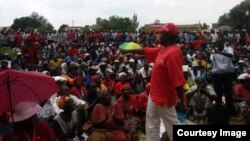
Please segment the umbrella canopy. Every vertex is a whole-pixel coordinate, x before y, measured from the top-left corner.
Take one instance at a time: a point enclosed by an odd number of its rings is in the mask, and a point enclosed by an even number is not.
[[[125,50],[139,50],[143,48],[138,44],[133,42],[126,42],[122,44],[119,46],[119,49],[127,51]]]
[[[16,70],[8,69],[6,70],[0,71],[0,112],[8,112],[15,108],[16,105],[23,101],[29,101],[37,103],[41,103],[47,99],[52,95],[58,91],[58,88],[53,78],[44,74],[37,72],[18,71]]]

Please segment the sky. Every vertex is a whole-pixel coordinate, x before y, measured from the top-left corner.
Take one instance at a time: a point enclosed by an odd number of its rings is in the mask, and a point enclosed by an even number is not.
[[[153,23],[157,18],[161,23],[172,22],[176,24],[185,24],[206,23],[210,25],[217,22],[219,17],[225,13],[229,12],[231,8],[242,2],[244,0],[0,0],[0,27],[9,26],[12,24],[14,19],[22,17],[31,15],[32,12],[36,12],[40,15],[44,16],[56,29],[63,24],[78,26],[91,25],[95,23],[97,17],[104,18],[108,18],[113,15],[116,15],[122,17],[132,17],[135,12],[138,16],[139,26],[142,26],[146,24]]]

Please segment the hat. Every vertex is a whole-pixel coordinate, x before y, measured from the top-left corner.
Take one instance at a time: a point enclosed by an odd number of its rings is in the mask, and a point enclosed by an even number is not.
[[[106,65],[108,65],[104,62],[100,62],[99,65],[99,66]]]
[[[98,67],[94,65],[93,65],[88,69],[94,70],[98,70]]]
[[[157,29],[157,32],[161,33],[164,32],[177,36],[178,30],[175,24],[173,23],[166,23],[166,24],[161,27],[162,28]]]
[[[183,72],[188,72],[192,69],[187,65],[184,65],[182,66]]]
[[[13,118],[14,122],[17,122],[25,120],[31,117],[37,113],[41,108],[39,105],[33,102],[23,101],[25,102],[22,102],[16,105],[15,110],[14,108],[15,113],[14,111]]]
[[[130,59],[129,62],[135,62],[135,60],[134,59]]]
[[[129,84],[126,84],[122,85],[122,86],[120,90],[123,91],[127,88],[132,89],[130,85]]]
[[[63,82],[67,81],[67,79],[61,76],[56,76],[54,77],[53,77],[56,82]]]
[[[193,61],[192,63],[192,67],[198,67],[199,65],[197,61]]]
[[[117,59],[113,62],[115,62],[119,63],[119,60]]]
[[[244,61],[243,60],[239,60],[239,63],[244,63]]]
[[[68,63],[70,63],[72,61],[70,57],[71,56],[66,56],[65,58],[65,62]]]
[[[119,75],[119,77],[123,76],[127,76],[128,75],[124,72],[121,72]]]
[[[101,60],[101,62],[105,62],[109,60],[105,57],[102,57]]]
[[[245,80],[250,78],[250,75],[247,73],[242,73],[244,74],[240,74],[238,77],[238,80]]]

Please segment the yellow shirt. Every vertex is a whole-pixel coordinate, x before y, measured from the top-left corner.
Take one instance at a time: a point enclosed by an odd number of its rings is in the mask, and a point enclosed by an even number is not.
[[[62,59],[57,59],[57,61],[55,61],[52,59],[51,58],[49,65],[50,68],[54,69],[60,67],[60,66],[62,63]]]

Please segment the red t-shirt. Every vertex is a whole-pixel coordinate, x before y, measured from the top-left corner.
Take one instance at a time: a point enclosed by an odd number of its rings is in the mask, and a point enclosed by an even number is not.
[[[117,100],[117,104],[121,107],[123,106],[124,103],[125,105],[127,114],[130,116],[135,116],[136,112],[138,109],[138,102],[136,97],[131,95],[130,96],[127,102],[124,101],[123,97],[121,97]]]
[[[151,79],[151,85],[150,96],[153,102],[159,106],[163,106],[165,103],[170,107],[175,105],[177,101],[177,93],[176,88],[185,84],[186,82],[185,78],[184,77],[182,69],[183,61],[183,57],[182,53],[180,49],[177,45],[171,45],[173,46],[166,47],[162,46],[155,48],[146,48],[144,49],[147,61],[150,62],[154,62],[154,66],[152,70]]]
[[[127,82],[124,83],[120,81],[116,83],[114,89],[114,93],[116,97],[116,98],[120,97],[121,91],[123,86],[125,85],[129,85],[129,86],[131,85]]]
[[[138,105],[140,109],[145,110],[147,109],[148,98],[148,94],[146,92],[142,92],[139,96],[138,101]]]
[[[236,95],[242,98],[250,98],[250,90],[245,88],[245,86],[244,88],[242,84],[238,84],[237,86],[236,84],[235,91]]]

